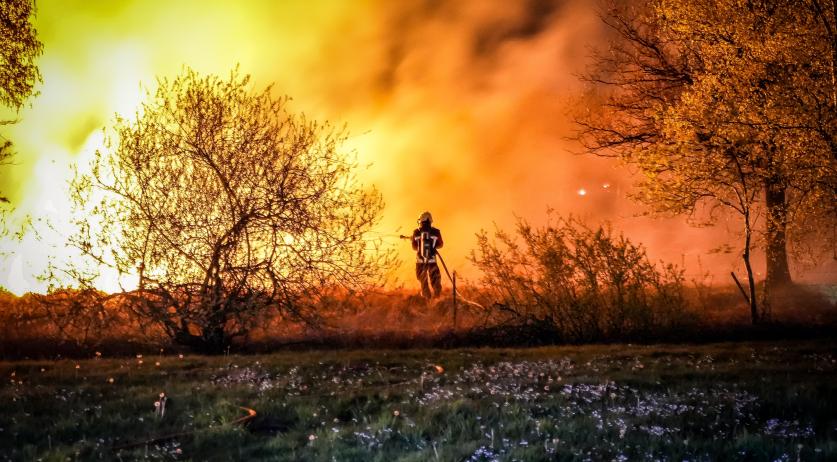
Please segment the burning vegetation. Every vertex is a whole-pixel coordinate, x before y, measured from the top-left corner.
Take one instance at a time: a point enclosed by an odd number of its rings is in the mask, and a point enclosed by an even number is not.
[[[270,86],[258,88],[236,69],[225,78],[184,67],[175,79],[160,78],[132,116],[117,115],[88,165],[78,164],[70,189],[75,215],[65,247],[75,249],[76,258],[53,262],[44,278],[53,290],[48,294],[6,298],[6,340],[37,334],[90,347],[109,337],[216,354],[258,344],[375,339],[452,344],[468,342],[552,343],[663,339],[739,323],[738,315],[712,315],[742,303],[733,290],[732,299],[719,303],[725,290],[687,282],[685,268],[649,259],[645,248],[601,220],[582,220],[555,213],[540,227],[521,219],[513,232],[479,233],[470,261],[477,272],[473,281],[461,280],[443,292],[435,247],[443,242],[428,213],[411,240],[422,259],[415,273],[423,278],[423,295],[439,297],[430,304],[386,282],[398,264],[376,227],[384,218],[383,195],[363,183],[345,131],[297,112]],[[608,49],[592,55],[582,80],[589,91],[578,106],[576,141],[592,154],[616,158],[636,169],[634,196],[654,213],[685,215],[705,224],[723,217],[742,227],[740,253],[747,275],[747,288],[740,285],[752,324],[808,319],[816,326],[831,323],[833,300],[792,283],[789,259],[802,247],[819,259],[834,247],[837,122],[835,75],[837,10],[818,1],[807,3],[780,1],[747,3],[710,0],[693,2],[608,3],[600,12]],[[5,26],[18,28],[21,46],[1,50],[15,79],[7,79],[0,102],[17,111],[41,75],[33,63],[42,48],[29,21],[32,4],[22,0],[4,4]],[[475,54],[501,53],[505,41],[530,41],[549,34],[563,8],[526,6],[503,22],[507,34],[491,38],[480,26]],[[494,12],[452,8],[451,15],[494,24]],[[757,281],[750,256],[759,248],[767,256],[764,282]],[[572,198],[589,202],[596,191],[574,185]],[[99,290],[103,273],[112,275],[116,286],[106,293]],[[426,20],[445,15],[427,6]],[[21,57],[5,57],[14,50],[24,51]],[[528,27],[512,27],[506,23],[528,22]],[[610,181],[600,189],[611,195]]]
[[[257,84],[237,67],[226,75],[182,64],[176,78],[159,77],[153,91],[119,94],[120,103],[140,97],[96,138],[84,127],[71,182],[60,246],[68,259],[52,258],[38,281],[50,290],[17,296],[0,288],[0,459],[363,460],[834,460],[837,456],[835,331],[837,326],[837,285],[807,286],[792,278],[794,262],[821,262],[837,243],[837,0],[666,0],[601,2],[599,51],[581,60],[574,24],[584,2],[534,0],[486,7],[484,0],[372,2],[333,6],[337,12],[299,18],[301,2],[265,2],[247,9],[286,13],[261,15],[296,27],[264,27],[320,61],[314,67],[270,58],[263,44],[257,59],[294,76],[278,82],[301,81],[314,116],[297,108],[276,86]],[[746,284],[713,285],[655,254],[611,218],[628,180],[635,181],[628,194],[651,215],[687,216],[691,224],[736,227],[737,245],[724,244],[746,270]],[[2,0],[0,9],[0,104],[16,114],[0,126],[11,126],[42,78],[35,61],[44,51],[33,24],[34,0]],[[575,136],[561,139],[558,90],[571,75],[553,72],[561,61],[589,64],[571,106]],[[5,225],[11,211],[1,208],[2,244],[30,239],[0,256],[22,257],[53,223],[28,216],[17,234]],[[452,222],[444,241],[428,210],[410,237],[390,228],[419,202]],[[477,232],[473,248],[461,238],[504,213],[498,204],[516,183],[528,183],[506,202],[525,212],[513,225]],[[412,241],[418,287],[398,285],[394,276],[408,266],[397,259],[396,237]],[[333,31],[313,41],[282,35],[313,18]],[[361,142],[320,114],[381,129]],[[445,264],[441,248],[462,260],[470,248],[470,279]],[[385,178],[382,190],[413,198],[389,210],[371,178]],[[554,151],[571,146],[587,151],[583,162],[555,162]],[[137,1],[126,12],[152,11],[158,19],[181,10]],[[14,155],[10,140],[0,137],[0,167],[7,167]],[[0,208],[15,202],[4,178],[0,185]],[[361,167],[370,157],[387,165],[372,176]],[[595,172],[602,165],[631,167],[613,177]],[[204,8],[229,13],[235,2],[207,2]],[[49,177],[34,201],[64,182]],[[763,281],[752,256],[765,255]],[[338,17],[354,9],[364,22]],[[535,216],[554,197],[557,209]],[[211,30],[232,45],[234,34]],[[197,39],[199,49],[222,52]]]

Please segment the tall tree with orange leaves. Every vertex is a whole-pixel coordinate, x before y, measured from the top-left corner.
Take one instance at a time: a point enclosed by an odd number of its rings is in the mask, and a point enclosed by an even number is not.
[[[791,283],[787,243],[809,241],[812,235],[834,227],[835,217],[833,202],[837,173],[837,161],[830,146],[836,132],[831,95],[834,90],[833,61],[826,24],[813,5],[787,0],[739,1],[735,0],[657,1],[643,7],[612,6],[601,15],[613,32],[610,49],[595,56],[594,67],[586,77],[600,103],[595,109],[579,117],[580,137],[590,152],[616,156],[639,168],[637,198],[657,212],[696,215],[708,210],[710,221],[720,209],[734,210],[742,217],[744,241],[743,257],[749,280],[749,300],[753,322],[759,321],[750,251],[758,228],[766,255],[767,267],[764,301],[769,301],[768,292]]]

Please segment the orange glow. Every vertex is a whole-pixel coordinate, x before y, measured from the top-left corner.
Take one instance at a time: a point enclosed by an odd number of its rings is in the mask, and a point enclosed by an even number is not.
[[[349,2],[191,0],[187,1],[143,0],[108,2],[39,0],[36,25],[45,49],[39,63],[44,79],[39,95],[20,114],[21,122],[7,129],[18,150],[17,165],[4,168],[0,186],[16,207],[8,219],[13,228],[31,216],[33,225],[19,242],[8,238],[0,242],[0,284],[15,293],[46,290],[46,284],[36,278],[45,271],[50,257],[59,262],[77,258],[64,244],[71,217],[66,188],[76,162],[81,170],[102,142],[102,128],[110,125],[115,114],[131,116],[157,77],[174,77],[185,64],[199,72],[226,75],[235,66],[252,75],[257,89],[273,82],[276,93],[293,96],[293,108],[315,118],[346,126],[351,134],[345,148],[357,153],[362,181],[381,190],[387,205],[382,222],[372,237],[398,248],[402,264],[397,276],[409,287],[413,286],[412,250],[397,235],[410,233],[421,211],[430,210],[446,241],[442,252],[449,267],[468,279],[477,276],[466,260],[480,228],[510,227],[518,214],[537,224],[548,207],[595,221],[609,219],[633,238],[646,243],[652,256],[692,262],[698,256],[725,262],[719,273],[726,273],[736,256],[705,256],[725,230],[692,229],[680,218],[666,226],[635,215],[638,209],[621,194],[589,194],[584,188],[573,192],[573,184],[601,184],[604,191],[621,181],[627,185],[627,173],[609,160],[572,154],[581,149],[567,139],[572,129],[568,108],[582,87],[575,76],[584,69],[588,45],[597,42],[603,30],[591,2],[577,0],[556,3],[554,8],[527,9],[528,2],[490,2],[478,0],[442,2],[365,0]],[[104,272],[99,279],[100,289],[110,291],[133,284],[133,276]]]

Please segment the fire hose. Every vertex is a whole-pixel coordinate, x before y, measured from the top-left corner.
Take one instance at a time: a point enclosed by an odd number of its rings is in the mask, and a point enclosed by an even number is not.
[[[112,451],[117,451],[150,445],[168,441],[174,439],[193,435],[198,430],[192,430],[183,432],[168,434],[155,437],[147,440],[119,445],[112,447]],[[239,406],[237,407],[240,409],[247,412],[247,414],[231,421],[227,422],[227,425],[236,426],[242,426],[246,424],[257,415],[256,411],[250,408]]]
[[[453,294],[454,302],[454,308],[456,303],[457,297],[466,303],[479,308],[484,309],[486,308],[483,305],[468,299],[462,295],[457,291],[455,279],[451,275],[445,262],[440,252],[434,249],[435,250],[435,254],[439,259],[446,274],[452,285]],[[399,235],[399,238],[404,239],[413,239],[409,236]],[[455,271],[454,274],[455,277]]]

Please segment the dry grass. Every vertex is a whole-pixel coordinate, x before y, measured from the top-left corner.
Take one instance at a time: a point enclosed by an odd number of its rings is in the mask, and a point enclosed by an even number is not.
[[[559,344],[566,342],[550,326],[534,324],[522,326],[501,322],[486,296],[466,286],[463,292],[471,299],[481,300],[486,306],[486,310],[460,302],[456,309],[456,324],[454,328],[454,309],[450,292],[428,304],[413,293],[404,290],[348,295],[323,300],[317,309],[322,315],[321,323],[314,326],[277,316],[267,317],[231,351],[242,352],[266,352],[290,348],[391,348],[540,345]],[[822,288],[804,288],[777,296],[771,314],[771,324],[750,326],[748,307],[735,287],[687,286],[683,290],[689,308],[678,315],[678,319],[643,335],[614,334],[597,342],[706,342],[730,340],[833,337],[837,323],[837,308]],[[62,330],[53,319],[67,319],[67,314],[47,311],[33,296],[18,297],[0,293],[0,357],[10,358],[71,356],[83,358],[98,350],[111,355],[132,355],[137,352],[152,353],[164,348],[169,351],[178,350],[163,334],[115,306],[106,307],[106,314],[79,310],[76,318]]]

